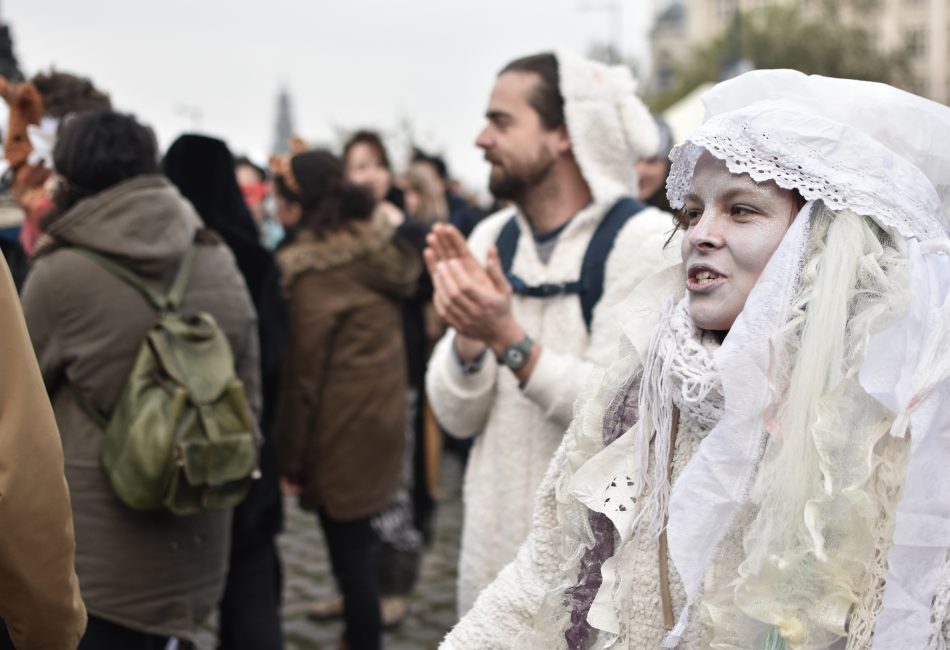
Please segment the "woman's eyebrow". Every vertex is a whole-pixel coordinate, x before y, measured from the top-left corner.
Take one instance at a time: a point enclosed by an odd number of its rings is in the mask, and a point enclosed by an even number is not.
[[[736,199],[745,197],[750,194],[750,190],[748,188],[740,187],[734,187],[726,190],[722,193],[715,197],[716,201],[728,202]],[[699,194],[691,192],[684,196],[684,202],[704,203]]]

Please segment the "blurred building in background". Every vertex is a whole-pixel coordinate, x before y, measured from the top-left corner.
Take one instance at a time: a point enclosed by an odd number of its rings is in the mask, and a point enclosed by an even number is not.
[[[274,133],[274,142],[272,152],[276,154],[283,155],[288,153],[291,140],[296,133],[294,124],[290,93],[286,87],[282,87],[278,92],[277,103],[277,109]]]
[[[775,6],[797,10],[804,20],[811,20],[860,30],[872,48],[883,55],[899,57],[906,71],[886,81],[939,102],[946,103],[950,100],[950,44],[947,39],[950,28],[950,0],[659,0],[650,39],[653,66],[646,89],[655,96],[675,88],[679,70],[692,54],[719,38],[730,29],[737,30],[742,16],[749,20]],[[737,33],[734,43],[737,48],[741,47],[742,40]],[[735,64],[740,62],[743,53],[737,50]]]

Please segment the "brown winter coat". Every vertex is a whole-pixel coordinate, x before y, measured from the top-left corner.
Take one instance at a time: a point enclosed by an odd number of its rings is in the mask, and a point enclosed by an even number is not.
[[[63,453],[54,417],[31,346],[14,286],[4,261],[0,256],[0,613],[17,648],[21,650],[71,650],[77,646],[85,626],[85,613],[74,569],[75,544],[69,496],[63,472]]]
[[[393,238],[393,230],[379,214],[372,221],[358,224],[356,232],[339,231],[320,241],[306,234],[279,253],[291,317],[291,340],[282,384],[276,431],[282,475],[301,485],[300,507],[312,510],[322,508],[335,520],[349,521],[375,514],[386,506],[399,485],[405,440],[407,375],[401,316],[401,301],[412,294],[421,269],[417,254],[407,245]]]
[[[220,510],[183,518],[164,512],[136,512],[123,505],[113,493],[99,464],[103,433],[82,411],[66,384],[83,394],[95,409],[109,413],[120,395],[143,337],[158,316],[138,292],[69,246],[84,246],[116,258],[164,291],[201,225],[196,213],[163,176],[150,175],[134,178],[79,203],[47,230],[58,243],[51,251],[39,254],[23,291],[24,312],[63,441],[67,480],[71,491],[77,544],[76,565],[83,596],[90,614],[142,632],[193,640],[196,625],[212,611],[221,596],[228,558],[230,511]],[[226,245],[200,245],[182,309],[210,312],[226,332],[253,409],[260,405],[256,318],[244,282]]]

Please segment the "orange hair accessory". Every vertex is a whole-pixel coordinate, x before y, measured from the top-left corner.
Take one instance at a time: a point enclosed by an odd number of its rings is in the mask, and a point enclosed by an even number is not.
[[[271,172],[276,176],[280,176],[290,190],[299,196],[302,194],[300,186],[293,173],[290,157],[283,155],[274,154],[270,156],[269,165]]]
[[[309,144],[299,135],[293,135],[288,142],[288,148],[291,154],[296,155],[308,151],[310,148]]]

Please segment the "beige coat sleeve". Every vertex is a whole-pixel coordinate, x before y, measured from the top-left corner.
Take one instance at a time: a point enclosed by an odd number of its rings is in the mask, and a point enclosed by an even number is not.
[[[52,410],[37,363],[9,271],[0,256],[0,613],[18,650],[70,650],[76,648],[85,628],[86,616],[74,567],[75,544],[69,496],[65,478],[61,442]]]

